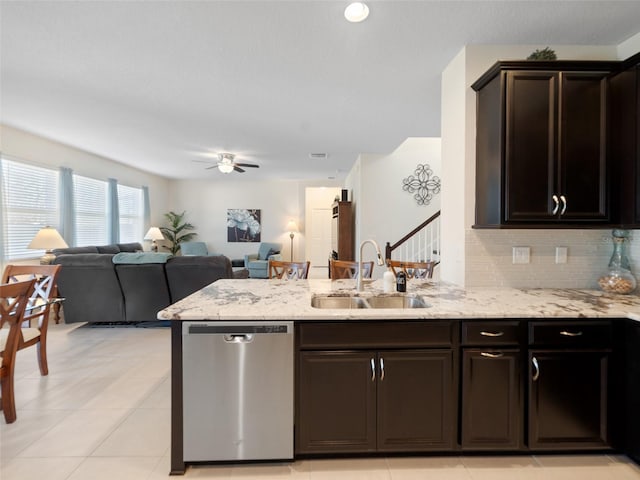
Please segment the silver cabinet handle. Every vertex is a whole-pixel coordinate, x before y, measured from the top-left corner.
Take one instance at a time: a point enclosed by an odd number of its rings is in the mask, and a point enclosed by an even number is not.
[[[532,359],[532,363],[535,370],[533,375],[532,378],[533,381],[537,381],[540,375],[540,370],[538,362],[535,356]]]
[[[499,352],[495,353],[487,352],[480,352],[481,356],[489,358],[499,358],[503,356],[503,353]]]
[[[371,377],[371,381],[375,381],[375,373],[376,371],[375,366],[375,362],[374,358],[371,358],[370,361],[372,374]]]
[[[563,204],[560,214],[561,215],[562,215],[566,212],[567,206],[567,201],[565,196],[561,194],[560,199]]]
[[[557,196],[557,195],[554,194],[552,197],[553,200],[555,205],[552,212],[552,215],[556,215],[558,211],[559,207],[559,200]]]
[[[385,376],[384,361],[384,360],[381,356],[380,359],[380,380],[383,381]]]
[[[504,332],[501,331],[495,332],[482,331],[481,330],[480,335],[490,337],[499,337],[504,335]]]
[[[564,330],[560,332],[560,335],[570,337],[577,337],[582,335],[583,333],[582,331],[572,332]]]

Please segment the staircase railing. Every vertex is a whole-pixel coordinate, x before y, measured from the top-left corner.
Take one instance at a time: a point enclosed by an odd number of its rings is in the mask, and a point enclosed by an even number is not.
[[[439,263],[440,255],[440,210],[410,232],[394,244],[386,243],[385,254],[386,259],[413,261],[434,261]]]

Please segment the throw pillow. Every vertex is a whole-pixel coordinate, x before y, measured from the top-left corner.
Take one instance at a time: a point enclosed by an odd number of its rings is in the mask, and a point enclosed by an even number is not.
[[[280,252],[279,250],[271,249],[270,248],[266,256],[266,259],[270,259],[268,258],[272,255],[279,254]]]

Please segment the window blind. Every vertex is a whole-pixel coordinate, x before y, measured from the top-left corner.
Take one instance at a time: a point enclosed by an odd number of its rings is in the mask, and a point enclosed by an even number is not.
[[[122,243],[141,242],[144,234],[143,229],[144,218],[143,197],[141,188],[136,188],[123,185],[118,185],[118,202],[119,210],[120,242]]]
[[[107,182],[77,175],[74,175],[74,197],[76,216],[76,243],[79,246],[100,245],[108,244],[107,206]]]
[[[58,228],[59,212],[58,199],[58,171],[14,161],[1,157],[0,164],[2,171],[2,191],[6,222],[4,226],[5,240],[2,245],[4,258],[8,260],[35,258],[43,255],[44,251],[27,249],[28,245],[39,230],[45,226],[50,226]]]

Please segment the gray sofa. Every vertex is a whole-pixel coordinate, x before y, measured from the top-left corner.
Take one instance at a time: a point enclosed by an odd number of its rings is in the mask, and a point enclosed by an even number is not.
[[[53,263],[62,266],[58,279],[59,296],[66,298],[63,305],[65,323],[84,322],[134,322],[155,321],[158,311],[221,278],[234,278],[230,260],[224,256],[164,257],[156,263],[121,263],[114,264],[114,257],[119,251],[134,252],[142,249],[140,244],[122,244],[97,247],[79,247],[54,250],[56,257]]]

